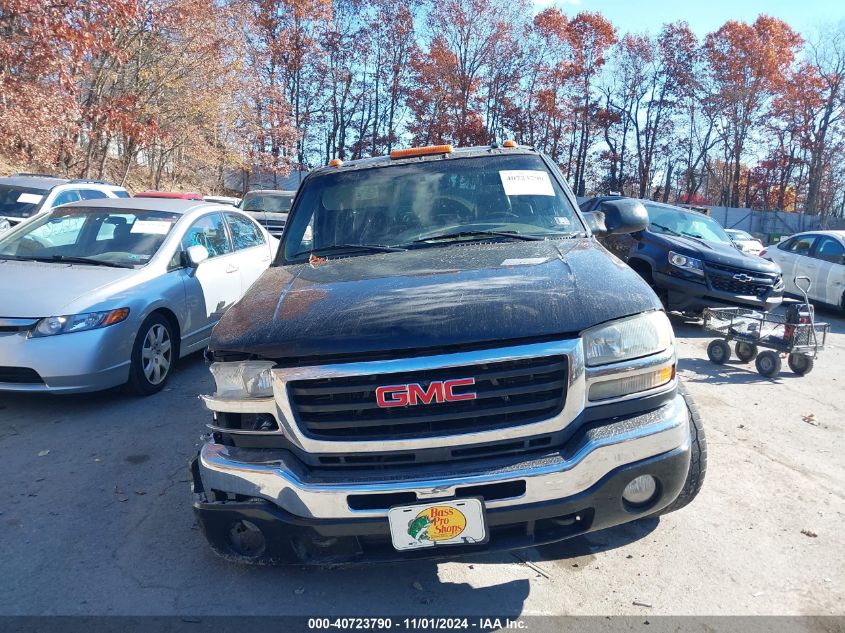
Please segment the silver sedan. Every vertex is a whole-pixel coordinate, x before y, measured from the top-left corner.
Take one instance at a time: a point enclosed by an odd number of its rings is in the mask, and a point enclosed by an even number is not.
[[[178,358],[204,348],[214,325],[268,267],[279,243],[249,216],[230,206],[191,200],[130,198],[93,200],[62,206],[18,226],[0,236],[0,391],[68,393],[94,391],[124,384],[131,393],[146,395],[162,390]]]

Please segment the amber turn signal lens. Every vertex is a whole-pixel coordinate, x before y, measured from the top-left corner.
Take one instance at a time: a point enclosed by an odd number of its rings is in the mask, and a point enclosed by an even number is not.
[[[129,308],[122,308],[113,310],[106,316],[101,325],[106,326],[121,322],[127,318],[129,314]]]
[[[411,148],[399,150],[395,150],[390,153],[390,158],[394,160],[397,159],[422,156],[440,154],[449,154],[453,152],[453,146],[450,144],[441,145]]]

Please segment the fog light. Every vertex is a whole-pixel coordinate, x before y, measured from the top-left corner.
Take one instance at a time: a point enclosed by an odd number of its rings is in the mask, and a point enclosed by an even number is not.
[[[228,536],[229,544],[235,553],[248,558],[255,558],[261,556],[264,552],[266,548],[266,541],[262,532],[255,524],[249,521],[241,520],[232,524]]]
[[[627,484],[622,494],[624,500],[630,504],[638,506],[647,504],[655,497],[657,490],[657,483],[655,478],[650,475],[643,475],[637,477]]]

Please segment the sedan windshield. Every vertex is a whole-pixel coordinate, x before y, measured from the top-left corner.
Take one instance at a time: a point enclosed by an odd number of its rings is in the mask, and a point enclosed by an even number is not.
[[[730,243],[729,237],[720,224],[711,218],[701,213],[668,207],[645,204],[649,217],[649,230],[656,233],[695,238],[707,241]]]
[[[180,216],[174,213],[147,211],[71,208],[60,208],[22,225],[0,237],[0,258],[37,261],[49,261],[133,268],[145,265],[157,251]]]
[[[28,218],[36,213],[48,191],[34,188],[5,185],[0,185],[0,217]]]
[[[286,261],[300,261],[311,253],[347,255],[430,247],[460,241],[482,240],[487,241],[560,238],[584,230],[571,202],[541,158],[537,155],[516,154],[430,160],[331,173],[306,180],[291,219],[282,252]]]

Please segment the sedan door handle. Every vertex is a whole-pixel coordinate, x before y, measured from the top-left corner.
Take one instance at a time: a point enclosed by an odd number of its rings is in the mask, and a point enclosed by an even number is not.
[[[226,273],[233,273],[238,271],[240,267],[236,264],[229,264],[226,269]]]

